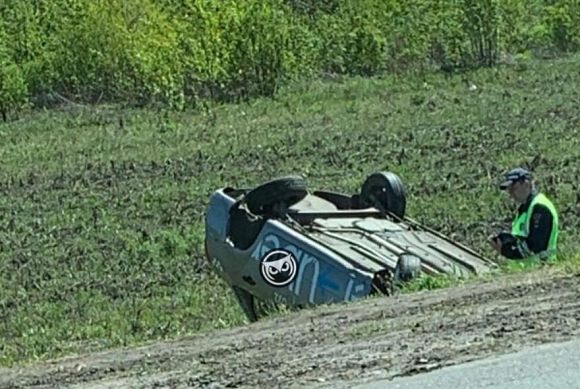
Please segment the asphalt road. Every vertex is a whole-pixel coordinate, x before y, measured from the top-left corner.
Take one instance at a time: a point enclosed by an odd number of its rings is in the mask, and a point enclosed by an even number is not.
[[[545,345],[532,348],[521,352],[445,368],[418,375],[378,381],[355,387],[362,389],[388,388],[393,389],[451,389],[455,388],[468,389],[516,389],[520,388],[541,389],[580,389],[580,339],[569,342]]]

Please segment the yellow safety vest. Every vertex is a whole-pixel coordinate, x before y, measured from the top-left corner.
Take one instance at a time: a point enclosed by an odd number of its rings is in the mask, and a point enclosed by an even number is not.
[[[532,200],[531,203],[526,211],[520,215],[516,216],[512,224],[512,235],[523,239],[518,240],[518,248],[524,258],[538,258],[541,260],[547,260],[551,261],[556,259],[557,251],[557,244],[559,228],[558,214],[552,202],[542,193],[538,193]],[[530,229],[530,224],[533,207],[538,204],[546,206],[552,215],[553,221],[548,247],[545,251],[538,253],[532,252],[528,247],[524,239],[528,237]]]

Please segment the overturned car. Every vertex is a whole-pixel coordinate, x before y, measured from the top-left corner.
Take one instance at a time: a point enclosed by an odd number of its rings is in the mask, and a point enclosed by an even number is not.
[[[309,190],[304,179],[298,176],[279,177],[250,189],[220,188],[211,195],[205,221],[205,249],[207,258],[231,287],[248,319],[254,321],[267,314],[267,310],[279,305],[295,308],[353,300],[378,293],[389,294],[396,285],[409,281],[422,274],[453,274],[459,276],[484,273],[495,267],[495,263],[463,245],[417,222],[405,215],[406,207],[405,189],[399,177],[391,172],[376,172],[366,177],[359,193],[351,195],[322,190]]]

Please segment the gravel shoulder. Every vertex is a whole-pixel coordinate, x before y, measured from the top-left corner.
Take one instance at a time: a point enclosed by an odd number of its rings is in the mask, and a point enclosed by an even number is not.
[[[354,383],[412,375],[448,366],[506,353],[541,344],[568,340],[580,335],[580,275],[558,275],[540,271],[527,274],[504,276],[492,281],[474,283],[447,289],[371,299],[349,304],[339,304],[295,313],[232,329],[206,333],[170,342],[160,342],[139,347],[111,350],[8,369],[0,369],[0,387],[6,388],[67,386],[89,388],[114,387],[279,387],[307,386],[312,387],[349,387]]]

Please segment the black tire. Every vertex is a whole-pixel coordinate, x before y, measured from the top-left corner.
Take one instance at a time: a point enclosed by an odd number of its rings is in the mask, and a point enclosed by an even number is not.
[[[254,322],[258,321],[259,317],[256,313],[254,305],[254,297],[248,292],[240,288],[234,286],[232,288],[235,296],[242,310],[250,322]]]
[[[251,323],[256,322],[266,317],[275,312],[279,309],[278,305],[272,301],[263,301],[257,298],[245,290],[234,286],[232,288],[240,306],[247,318]]]
[[[260,215],[269,212],[271,206],[279,202],[284,202],[288,208],[306,197],[307,193],[306,182],[302,177],[296,176],[287,176],[274,179],[255,188],[246,195],[244,200],[250,212],[256,215]]]
[[[366,206],[376,206],[383,209],[387,212],[391,213],[402,219],[405,217],[406,207],[406,195],[403,183],[397,175],[391,172],[375,172],[367,177],[362,186],[360,199]]]

